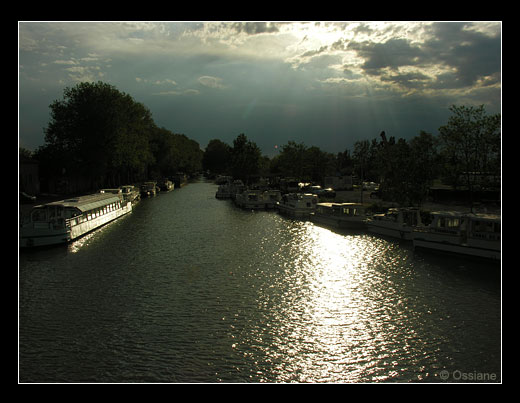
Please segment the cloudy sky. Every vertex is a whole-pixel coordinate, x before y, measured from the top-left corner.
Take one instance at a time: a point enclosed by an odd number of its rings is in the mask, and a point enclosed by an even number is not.
[[[423,130],[436,135],[439,126],[445,124],[450,114],[448,108],[451,104],[484,105],[489,113],[501,112],[501,22],[373,22],[354,22],[19,22],[19,145],[33,150],[44,143],[43,129],[49,122],[49,105],[54,100],[63,98],[63,89],[84,81],[103,81],[113,85],[150,109],[156,124],[194,139],[204,148],[210,139],[218,138],[230,144],[241,132],[256,143],[270,157],[276,152],[275,146],[286,144],[289,140],[317,146],[326,151],[336,152],[351,148],[356,140],[376,138],[383,129],[389,136],[411,138]]]

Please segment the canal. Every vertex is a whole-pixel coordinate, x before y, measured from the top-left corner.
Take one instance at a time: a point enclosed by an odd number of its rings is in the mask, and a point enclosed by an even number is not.
[[[428,382],[501,381],[501,281],[499,264],[413,251],[411,245],[371,235],[338,232],[301,220],[291,220],[272,211],[243,211],[228,201],[215,199],[216,185],[203,180],[140,202],[130,214],[70,244],[38,250],[19,251],[19,382]]]

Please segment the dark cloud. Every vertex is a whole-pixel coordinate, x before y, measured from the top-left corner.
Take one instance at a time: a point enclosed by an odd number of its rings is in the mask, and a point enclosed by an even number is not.
[[[495,76],[501,71],[501,39],[499,33],[492,36],[471,29],[473,24],[465,23],[435,23],[426,29],[426,35],[428,39],[422,42],[414,42],[404,38],[390,39],[382,43],[376,43],[368,41],[360,42],[351,42],[347,45],[349,50],[355,50],[365,61],[361,67],[368,75],[383,76],[383,80],[399,82],[404,85],[409,81],[417,82],[417,77],[410,79],[409,73],[388,76],[387,70],[398,72],[399,68],[414,66],[418,68],[427,68],[437,65],[445,69],[451,69],[450,73],[442,72],[437,75],[436,79],[431,81],[432,88],[460,88],[473,85],[478,81],[490,76]],[[340,49],[341,43],[337,42],[332,46]],[[423,76],[420,81],[425,81]]]
[[[375,43],[366,41],[361,43],[355,42],[348,43],[348,50],[356,50],[358,54],[364,58],[366,62],[361,66],[367,74],[373,75],[377,75],[381,74],[381,70],[387,68],[396,69],[402,66],[412,66],[420,64],[424,57],[424,53],[420,47],[415,45],[411,45],[409,40],[403,39],[391,39],[383,43]]]
[[[231,24],[232,28],[239,32],[245,32],[246,34],[253,35],[263,33],[272,33],[280,31],[278,27],[275,23],[259,22],[238,22]]]
[[[431,80],[427,75],[418,72],[416,73],[408,73],[398,74],[383,76],[381,78],[382,81],[392,82],[406,88],[411,89],[418,89],[423,88],[428,85]]]

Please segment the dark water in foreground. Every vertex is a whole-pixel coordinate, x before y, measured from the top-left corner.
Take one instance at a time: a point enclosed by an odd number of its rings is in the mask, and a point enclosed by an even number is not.
[[[215,199],[216,185],[200,182],[141,202],[129,215],[67,246],[20,253],[19,264],[19,381],[24,382],[459,382],[473,380],[501,381],[501,290],[499,265],[416,252],[410,246],[367,234],[338,233],[305,221],[290,220],[273,212],[253,212],[236,209],[231,202]]]

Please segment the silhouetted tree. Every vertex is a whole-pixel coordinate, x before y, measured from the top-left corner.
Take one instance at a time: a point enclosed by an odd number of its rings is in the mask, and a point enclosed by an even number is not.
[[[258,175],[260,167],[261,152],[259,148],[255,143],[251,141],[242,133],[233,141],[233,147],[231,151],[231,169],[233,177],[248,182],[251,177]]]

